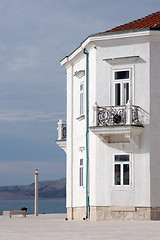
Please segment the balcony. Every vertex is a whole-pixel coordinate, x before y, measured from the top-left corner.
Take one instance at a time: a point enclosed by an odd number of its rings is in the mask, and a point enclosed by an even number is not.
[[[58,133],[58,138],[56,142],[66,153],[66,143],[67,129],[67,125],[63,123],[61,119],[60,119],[58,123],[58,129],[57,127]]]
[[[142,133],[144,129],[145,117],[145,113],[139,106],[135,106],[130,103],[125,104],[127,105],[121,106],[114,106],[100,107],[96,105],[93,109],[93,126],[90,127],[90,130],[96,135],[104,142],[108,144],[111,143],[131,143],[138,147],[139,143],[139,138]]]

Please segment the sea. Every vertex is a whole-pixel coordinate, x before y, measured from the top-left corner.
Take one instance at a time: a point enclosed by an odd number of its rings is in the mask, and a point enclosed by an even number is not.
[[[38,213],[41,214],[61,213],[66,213],[66,200],[64,199],[46,199],[44,200],[39,200],[38,203]],[[3,211],[14,210],[21,210],[21,208],[27,208],[27,214],[34,214],[34,200],[0,200],[0,215],[4,214],[3,213]]]

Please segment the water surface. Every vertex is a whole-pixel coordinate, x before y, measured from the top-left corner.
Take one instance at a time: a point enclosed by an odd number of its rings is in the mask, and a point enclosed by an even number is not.
[[[64,199],[47,199],[43,200],[39,200],[38,208],[39,210],[37,211],[41,214],[46,213],[66,213],[66,200]],[[33,214],[34,212],[34,200],[0,200],[0,215],[4,214],[3,213],[3,211],[12,210],[19,210],[24,207],[28,208],[27,209],[27,213],[29,214]]]

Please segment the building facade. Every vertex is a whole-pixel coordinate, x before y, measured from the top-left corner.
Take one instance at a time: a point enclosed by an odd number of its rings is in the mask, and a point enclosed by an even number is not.
[[[160,125],[159,121],[160,117],[160,12],[157,12],[136,21],[128,23],[105,32],[96,34],[90,36],[72,53],[60,62],[66,68],[67,78],[67,123],[66,125],[60,120],[58,124],[58,137],[57,144],[66,151],[67,170],[67,200],[66,200],[68,219],[84,219],[99,220],[128,219],[145,220],[160,219],[160,160],[159,156],[160,142]]]

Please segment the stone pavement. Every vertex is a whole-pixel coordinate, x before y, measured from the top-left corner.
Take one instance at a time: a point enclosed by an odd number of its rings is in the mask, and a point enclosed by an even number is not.
[[[17,216],[13,216],[11,219],[7,217],[0,216],[0,240],[64,240],[72,239],[77,240],[81,239],[93,240],[104,240],[102,239],[110,240],[114,239],[121,240],[133,240],[131,239],[140,240],[160,240],[160,221],[105,221],[101,222],[83,221],[65,221],[66,214],[46,214],[44,215],[40,215],[36,217],[33,215],[29,215],[25,218]]]

